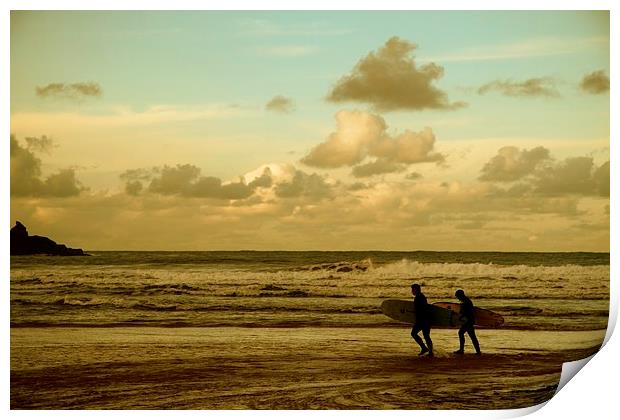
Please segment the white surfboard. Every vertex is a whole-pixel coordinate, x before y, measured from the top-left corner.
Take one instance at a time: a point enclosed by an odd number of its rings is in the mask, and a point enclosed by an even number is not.
[[[382,302],[381,307],[382,313],[391,318],[399,321],[414,324],[415,322],[415,316],[413,304],[413,300],[393,299],[389,299]],[[438,306],[430,305],[430,313],[431,325],[434,326],[455,327],[460,325],[458,315],[449,309],[440,307]]]
[[[504,323],[504,319],[501,315],[489,310],[477,307],[474,307],[474,311],[475,325],[479,326],[495,328],[500,326]],[[438,302],[432,304],[442,308],[448,309],[457,314],[459,313],[460,309],[460,303],[452,302]]]

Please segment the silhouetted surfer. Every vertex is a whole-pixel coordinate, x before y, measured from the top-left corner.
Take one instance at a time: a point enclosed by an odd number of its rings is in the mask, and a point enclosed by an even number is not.
[[[414,304],[415,322],[412,329],[411,335],[416,342],[421,348],[420,355],[427,353],[429,356],[433,356],[433,344],[430,335],[431,326],[429,313],[430,309],[425,296],[421,291],[421,288],[419,284],[412,284],[411,287],[412,294],[414,297],[413,306]],[[418,334],[421,330],[422,331],[426,345]]]
[[[475,321],[474,306],[471,300],[465,295],[464,291],[460,289],[456,291],[455,295],[461,302],[460,313],[460,317],[462,324],[458,332],[460,345],[460,349],[454,352],[456,354],[464,354],[465,332],[468,334],[476,351],[476,354],[480,355],[481,353],[479,343],[476,336],[474,325]]]

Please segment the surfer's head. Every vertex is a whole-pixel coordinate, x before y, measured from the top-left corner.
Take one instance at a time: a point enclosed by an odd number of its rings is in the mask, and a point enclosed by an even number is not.
[[[411,285],[412,294],[415,296],[416,295],[421,292],[421,286],[419,284],[415,283]]]
[[[464,291],[460,289],[455,292],[455,296],[460,300],[462,300],[465,295]]]

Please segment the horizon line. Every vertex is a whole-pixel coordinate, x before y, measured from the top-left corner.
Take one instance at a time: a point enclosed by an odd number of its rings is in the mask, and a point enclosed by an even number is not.
[[[316,249],[296,250],[272,249],[261,250],[257,249],[238,249],[228,250],[224,249],[200,250],[178,250],[170,249],[146,250],[108,249],[100,249],[96,250],[82,249],[86,252],[387,252],[410,253],[422,252],[433,253],[522,253],[556,254],[577,253],[602,254],[610,254],[610,251],[521,251],[517,250],[513,251],[481,250],[472,251],[462,250],[399,250],[381,250],[377,249],[359,250],[320,250]]]

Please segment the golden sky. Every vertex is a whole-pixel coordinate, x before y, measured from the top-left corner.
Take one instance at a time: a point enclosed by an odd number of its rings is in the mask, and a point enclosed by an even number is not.
[[[11,12],[11,224],[20,219],[32,234],[45,235],[70,246],[94,250],[382,250],[609,251],[609,14],[605,12],[401,12],[55,12]]]

